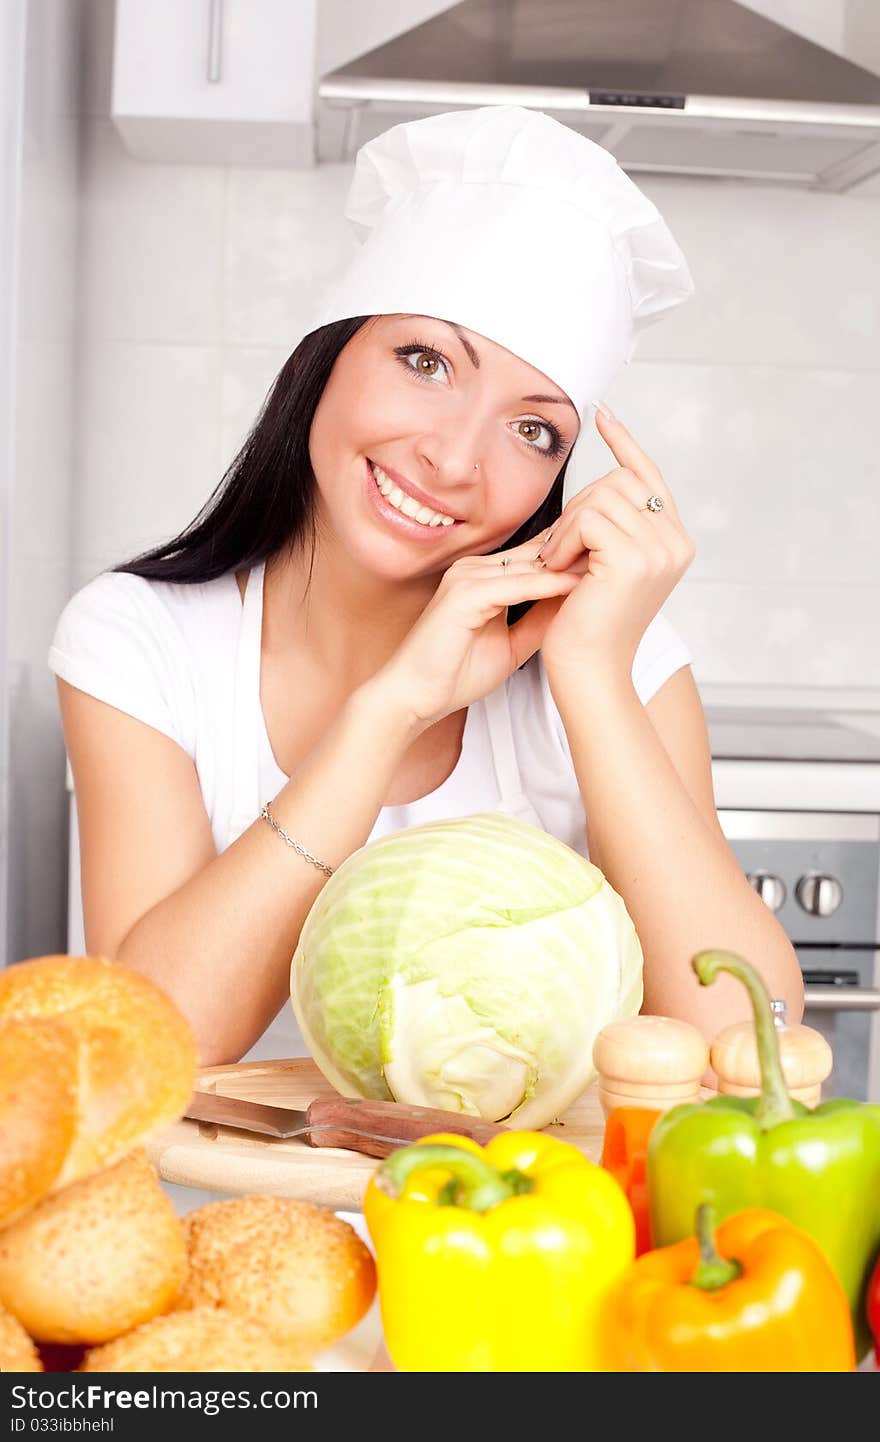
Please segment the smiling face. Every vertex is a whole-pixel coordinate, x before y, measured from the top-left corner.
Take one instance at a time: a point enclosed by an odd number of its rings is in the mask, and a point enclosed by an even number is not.
[[[310,436],[310,456],[318,487],[317,514],[320,534],[333,536],[347,554],[373,574],[399,578],[444,571],[459,555],[489,553],[516,532],[546,497],[576,438],[579,424],[573,405],[547,377],[501,346],[458,325],[420,316],[389,315],[370,318],[339,354],[315,413]]]

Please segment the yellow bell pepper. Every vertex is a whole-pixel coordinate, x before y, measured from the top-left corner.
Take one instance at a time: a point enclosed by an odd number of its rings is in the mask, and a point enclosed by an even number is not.
[[[398,1371],[601,1371],[600,1316],[607,1294],[635,1257],[635,1233],[631,1209],[617,1180],[571,1145],[536,1132],[510,1131],[498,1134],[484,1149],[462,1136],[441,1134],[394,1151],[379,1167],[366,1188],[364,1214],[376,1254],[380,1306],[387,1349]]]

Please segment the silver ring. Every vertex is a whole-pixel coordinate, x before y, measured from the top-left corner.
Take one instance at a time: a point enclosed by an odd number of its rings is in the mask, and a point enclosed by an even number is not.
[[[506,570],[510,563],[510,557],[506,555],[501,558],[501,565],[504,570]]]
[[[641,509],[655,513],[661,512],[664,507],[664,501],[662,497],[658,495],[651,495],[648,499],[645,507]]]

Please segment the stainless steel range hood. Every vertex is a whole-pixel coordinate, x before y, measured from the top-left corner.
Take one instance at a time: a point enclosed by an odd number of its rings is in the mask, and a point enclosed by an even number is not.
[[[451,109],[494,104],[514,104],[541,109],[606,147],[627,171],[762,180],[839,192],[880,171],[880,77],[730,0],[465,0],[458,5],[323,77],[318,88],[318,159],[350,160],[360,144],[399,122]]]

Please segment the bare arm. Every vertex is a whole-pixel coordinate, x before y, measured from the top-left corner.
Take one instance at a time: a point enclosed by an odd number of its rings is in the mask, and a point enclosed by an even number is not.
[[[327,876],[298,855],[260,818],[218,857],[193,762],[172,740],[134,719],[59,680],[63,726],[76,786],[81,848],[86,946],[91,953],[108,955],[151,978],[171,996],[197,1031],[202,1066],[237,1060],[257,1040],[289,996],[289,965],[305,917]],[[354,693],[318,746],[270,805],[280,825],[333,868],[367,841],[404,751],[415,734],[412,722],[386,704],[378,688],[367,685]]]
[[[151,978],[173,998],[196,1030],[203,1066],[236,1060],[253,1045],[289,997],[289,968],[303,922],[327,877],[285,844],[260,818],[218,857],[193,762],[177,744],[153,728],[59,680],[63,729],[75,780],[80,830],[86,944],[90,952],[112,957]],[[271,805],[280,826],[333,868],[366,843],[407,748],[424,729],[500,685],[539,645],[545,623],[537,609],[508,629],[505,610],[514,603],[569,594],[578,579],[533,567],[534,541],[510,549],[510,571],[483,557],[461,558],[449,567],[421,616],[386,665],[348,698],[331,727]]]
[[[781,925],[749,885],[722,832],[714,804],[709,747],[701,703],[690,670],[681,669],[644,708],[630,682],[599,684],[569,672],[551,686],[567,733],[588,818],[590,855],[625,901],[640,938],[645,956],[645,1012],[681,1017],[696,1024],[710,1041],[725,1024],[752,1015],[745,991],[727,976],[701,989],[689,966],[691,956],[700,949],[719,947],[737,952],[759,968],[773,996],[786,998],[790,1019],[799,1020],[803,1005],[803,985],[797,957]]]

